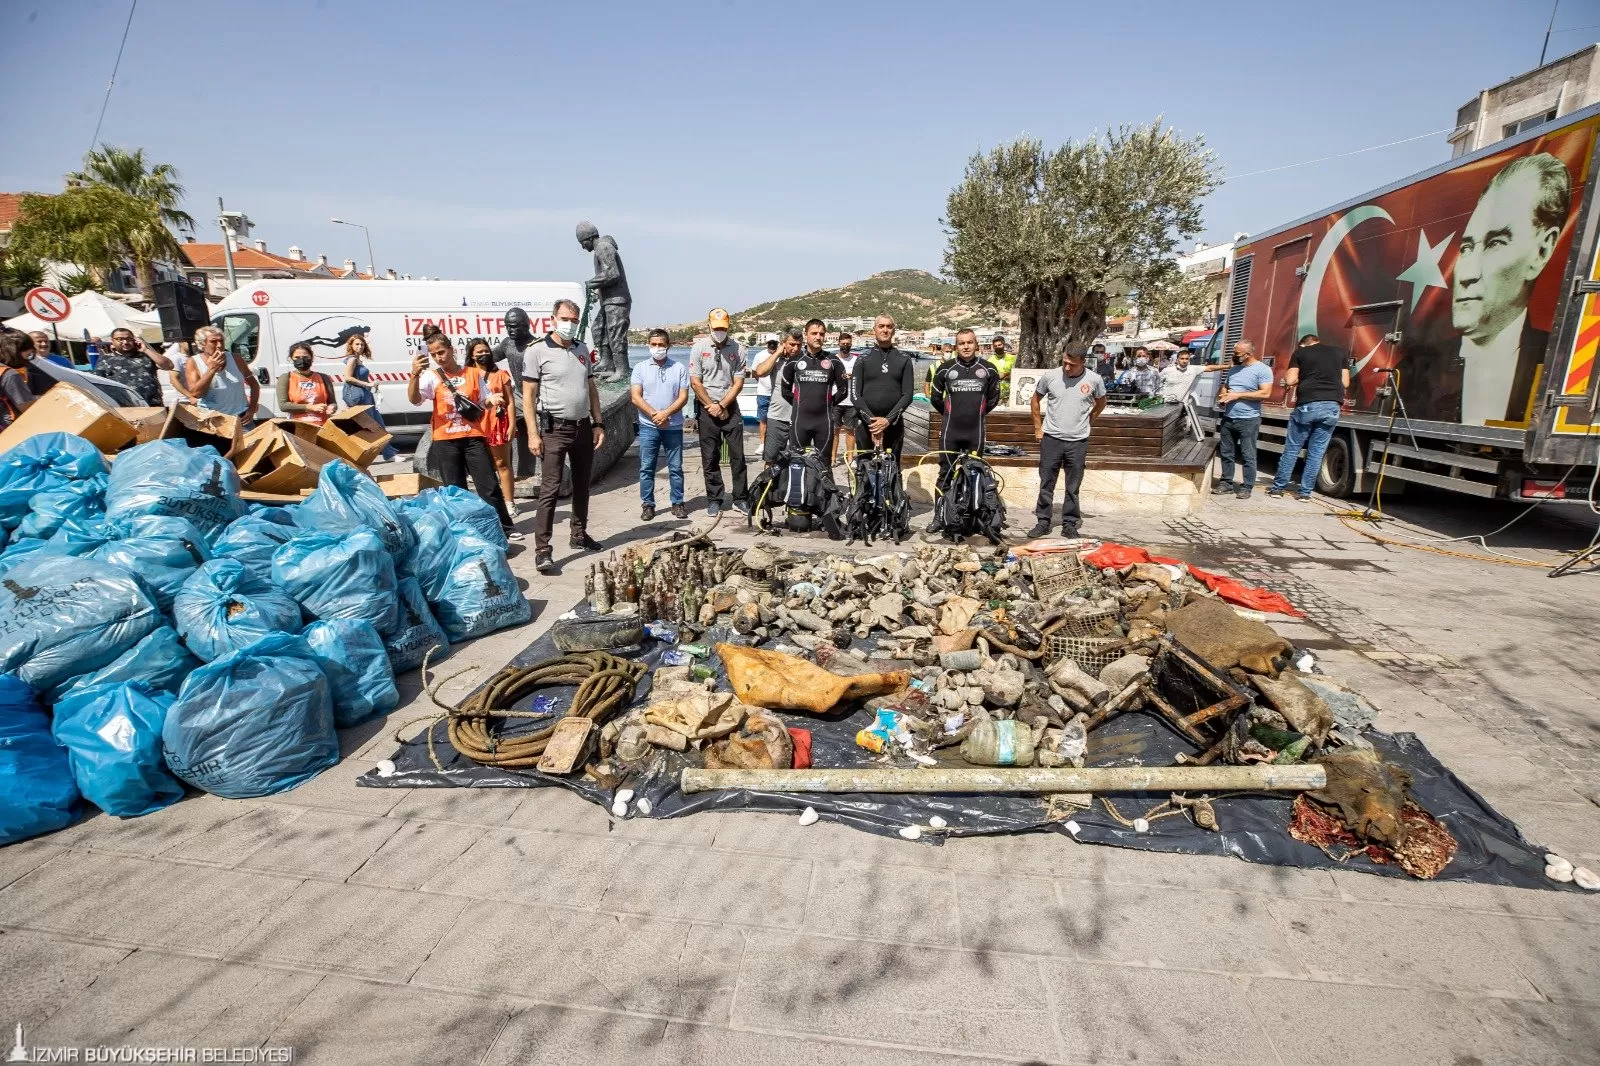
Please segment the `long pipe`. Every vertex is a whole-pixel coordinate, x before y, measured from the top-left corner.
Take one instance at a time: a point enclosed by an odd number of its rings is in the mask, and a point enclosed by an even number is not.
[[[1318,764],[1267,765],[1256,764],[1237,766],[1052,768],[1000,769],[974,768],[917,769],[882,768],[785,770],[720,770],[688,768],[682,771],[681,788],[686,793],[732,789],[787,793],[1069,793],[1267,790],[1305,791],[1326,787],[1326,770]]]

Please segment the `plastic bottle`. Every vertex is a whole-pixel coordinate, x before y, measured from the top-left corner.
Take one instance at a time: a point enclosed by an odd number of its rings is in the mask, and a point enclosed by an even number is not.
[[[1026,724],[1013,720],[979,721],[961,745],[960,754],[965,761],[971,764],[985,766],[1028,766],[1033,764],[1035,750],[1032,729]]]

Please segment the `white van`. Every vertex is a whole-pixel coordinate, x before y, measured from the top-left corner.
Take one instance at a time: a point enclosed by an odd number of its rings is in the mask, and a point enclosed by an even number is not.
[[[288,347],[297,342],[309,343],[316,357],[315,368],[342,383],[346,343],[353,335],[365,336],[371,355],[368,365],[379,407],[390,431],[398,436],[419,436],[429,424],[429,409],[408,403],[405,389],[414,355],[423,350],[422,331],[431,322],[453,340],[462,359],[468,342],[481,336],[496,345],[505,336],[504,313],[515,306],[527,312],[535,338],[551,331],[554,302],[561,297],[583,306],[584,287],[574,282],[285,280],[246,281],[213,309],[212,322],[222,330],[227,348],[243,357],[261,384],[261,417],[277,414],[276,378],[289,370]]]

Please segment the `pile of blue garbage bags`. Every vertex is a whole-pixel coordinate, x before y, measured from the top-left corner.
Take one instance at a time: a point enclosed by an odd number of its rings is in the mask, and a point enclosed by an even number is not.
[[[117,817],[144,815],[181,799],[186,785],[235,799],[291,789],[339,760],[338,730],[386,714],[399,704],[395,675],[447,654],[450,645],[530,620],[532,611],[507,563],[507,544],[493,509],[471,493],[448,486],[394,502],[367,476],[341,460],[323,467],[316,491],[297,506],[263,507],[242,500],[236,470],[214,448],[157,440],[120,453],[110,467],[93,445],[76,435],[34,435],[0,458],[0,845],[58,829],[76,820],[84,800]]]

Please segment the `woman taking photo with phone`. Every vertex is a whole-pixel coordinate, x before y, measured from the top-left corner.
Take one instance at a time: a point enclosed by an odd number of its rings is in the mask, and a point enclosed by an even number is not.
[[[477,367],[460,365],[450,339],[440,331],[427,337],[427,352],[414,356],[406,394],[412,404],[432,403],[432,452],[444,483],[466,489],[469,474],[477,494],[495,508],[503,530],[509,539],[520,540],[522,535],[513,529],[482,428],[492,410],[504,404],[504,398],[491,389],[487,374]]]
[[[474,338],[468,345],[468,365],[477,368],[486,375],[491,392],[501,398],[500,405],[489,408],[483,427],[487,444],[506,505],[508,514],[514,514],[515,509],[511,449],[515,428],[512,378],[509,370],[498,368],[495,353],[485,338]]]

